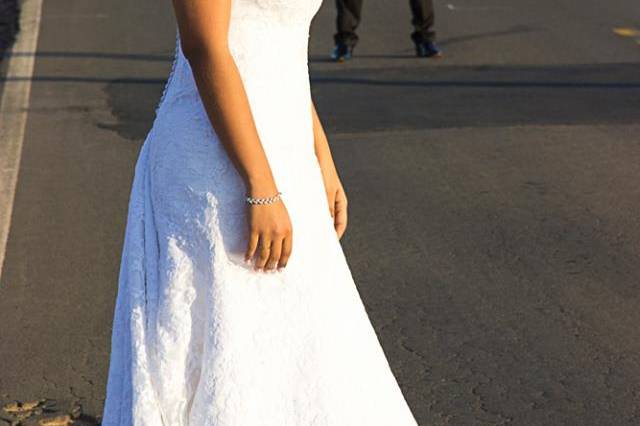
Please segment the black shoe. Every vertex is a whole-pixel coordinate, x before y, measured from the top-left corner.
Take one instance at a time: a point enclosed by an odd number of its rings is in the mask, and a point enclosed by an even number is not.
[[[337,62],[343,62],[352,58],[353,46],[350,46],[342,42],[337,42],[331,55],[331,59]]]
[[[438,58],[442,57],[442,52],[438,48],[434,41],[424,41],[415,43],[416,49],[416,55],[419,57],[432,58]]]

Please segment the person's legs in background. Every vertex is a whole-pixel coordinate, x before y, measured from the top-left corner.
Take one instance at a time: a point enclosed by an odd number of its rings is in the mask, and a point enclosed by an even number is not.
[[[412,23],[414,30],[411,37],[416,46],[416,55],[422,57],[440,57],[442,55],[435,43],[436,34],[433,28],[435,19],[434,9],[432,0],[410,0],[410,4],[412,16]]]
[[[335,47],[331,57],[335,60],[340,61],[346,60],[351,58],[352,51],[358,41],[358,37],[355,31],[360,21],[362,6],[362,0],[336,0],[337,17],[336,22],[338,32],[334,35]]]

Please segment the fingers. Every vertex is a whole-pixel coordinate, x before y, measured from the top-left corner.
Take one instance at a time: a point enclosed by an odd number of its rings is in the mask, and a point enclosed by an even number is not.
[[[267,236],[263,234],[260,238],[259,246],[258,255],[255,266],[255,269],[259,270],[264,269],[266,264],[269,259],[271,248],[271,241]]]
[[[269,271],[277,269],[284,268],[287,264],[292,251],[292,234],[290,232],[277,236],[270,237],[266,236],[252,235],[250,241],[245,259],[249,262],[254,255],[257,255],[255,263],[254,269]]]
[[[336,205],[335,193],[331,192],[327,192],[327,193],[328,202],[330,215],[333,219],[335,216],[335,203]]]
[[[278,268],[283,268],[286,266],[292,251],[292,236],[290,235],[283,240],[282,249],[282,250],[278,264]]]
[[[346,230],[347,224],[347,209],[346,200],[337,199],[335,204],[334,227],[337,235],[340,240]]]
[[[245,254],[245,260],[248,264],[250,261],[254,256],[258,245],[259,239],[259,234],[256,232],[251,232],[249,239],[248,244],[247,250]]]
[[[279,259],[281,255],[282,247],[282,238],[278,239],[274,239],[271,246],[270,256],[267,262],[266,266],[266,270],[274,270],[277,266]]]

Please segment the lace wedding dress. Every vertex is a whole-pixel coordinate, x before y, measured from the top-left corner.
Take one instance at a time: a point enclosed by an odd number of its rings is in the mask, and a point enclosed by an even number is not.
[[[151,128],[139,154],[131,194],[114,317],[103,426],[316,426],[413,426],[417,425],[393,375],[357,291],[330,216],[319,165],[314,154],[307,51],[310,22],[322,0],[233,0],[229,33],[230,48],[246,89],[259,135],[290,216],[293,229],[293,249],[287,268],[274,273],[256,272],[242,261],[248,235],[244,185],[212,128],[197,91],[190,67],[181,51],[178,35],[174,65]]]

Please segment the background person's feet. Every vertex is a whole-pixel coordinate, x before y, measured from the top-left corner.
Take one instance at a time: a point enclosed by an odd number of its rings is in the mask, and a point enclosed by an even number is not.
[[[424,41],[415,43],[416,49],[416,54],[418,57],[431,58],[440,58],[443,56],[441,51],[433,41]]]
[[[331,59],[337,62],[343,62],[352,58],[353,46],[350,46],[342,42],[337,42],[333,50],[331,55]]]
[[[15,35],[19,30],[19,0],[0,0],[0,58],[1,60],[7,49],[11,46],[15,39]]]

